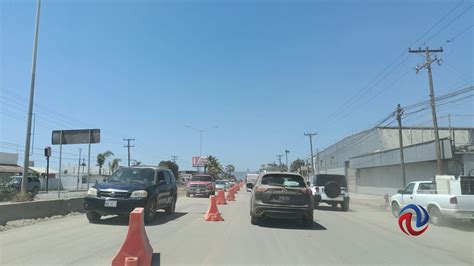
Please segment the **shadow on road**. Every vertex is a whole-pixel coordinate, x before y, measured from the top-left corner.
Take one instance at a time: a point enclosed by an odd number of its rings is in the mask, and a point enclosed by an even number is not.
[[[440,225],[435,225],[438,227],[452,228],[453,229],[466,232],[474,232],[474,222],[467,221],[463,220],[450,220],[452,221],[448,221]]]
[[[316,210],[325,211],[329,211],[344,212],[341,207],[335,208],[330,207],[332,206],[322,206],[320,205],[314,208]],[[356,212],[356,211],[350,208],[348,212]]]
[[[164,224],[171,221],[175,220],[187,214],[187,212],[176,212],[172,215],[168,215],[163,212],[157,212],[156,216],[153,222],[145,225],[148,226],[154,226]],[[112,217],[107,217],[102,219],[98,222],[95,224],[111,225],[124,226],[128,226],[129,222],[129,218],[125,216],[110,216]]]
[[[258,226],[263,227],[271,228],[284,229],[288,229],[309,230],[328,230],[325,227],[317,222],[313,221],[313,224],[309,227],[304,226],[302,222],[302,221],[290,219],[277,219],[267,218],[262,220],[261,224]]]

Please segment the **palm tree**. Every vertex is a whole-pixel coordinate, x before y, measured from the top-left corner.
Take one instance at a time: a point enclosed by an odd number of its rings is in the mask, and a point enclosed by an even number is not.
[[[121,161],[121,159],[119,158],[114,158],[110,164],[110,168],[112,173],[116,171],[118,169],[119,165],[119,164]]]
[[[208,159],[207,172],[215,178],[217,178],[219,174],[224,172],[221,165],[219,161],[216,157],[212,156],[208,156]]]
[[[235,167],[231,164],[230,164],[226,166],[225,169],[229,176],[229,179],[232,175],[232,171],[233,172],[235,171]]]
[[[99,167],[99,175],[102,175],[102,168],[107,158],[114,155],[111,151],[107,151],[103,153],[99,153],[97,156],[97,164]]]

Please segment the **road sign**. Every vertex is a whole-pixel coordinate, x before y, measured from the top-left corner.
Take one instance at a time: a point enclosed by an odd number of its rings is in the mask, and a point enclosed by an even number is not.
[[[52,132],[52,144],[55,145],[79,144],[100,143],[100,129],[81,129],[79,130],[56,130]],[[62,142],[61,139],[61,134],[62,136]]]
[[[194,156],[192,159],[192,163],[193,167],[203,167],[207,165],[208,165],[208,161],[207,157]]]

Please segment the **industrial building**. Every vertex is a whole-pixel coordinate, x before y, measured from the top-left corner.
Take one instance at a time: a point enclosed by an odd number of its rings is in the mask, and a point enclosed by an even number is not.
[[[314,157],[316,171],[320,173],[328,173],[343,174],[347,175],[350,190],[358,193],[377,194],[381,195],[387,193],[391,195],[395,193],[397,189],[404,187],[401,168],[399,142],[399,132],[397,127],[376,127],[347,137],[319,152]],[[426,180],[432,180],[437,172],[435,152],[434,131],[432,127],[403,127],[402,132],[406,174],[406,182]],[[442,164],[444,173],[454,175],[469,174],[470,170],[474,176],[474,128],[439,128]]]

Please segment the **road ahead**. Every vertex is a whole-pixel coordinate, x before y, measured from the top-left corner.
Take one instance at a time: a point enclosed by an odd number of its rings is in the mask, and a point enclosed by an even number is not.
[[[289,265],[308,264],[457,264],[474,265],[474,232],[470,224],[464,224],[459,228],[440,227],[430,226],[424,235],[417,237],[408,237],[400,231],[396,222],[390,213],[360,205],[352,204],[350,212],[333,211],[328,208],[315,209],[315,221],[311,229],[307,229],[298,224],[285,221],[269,221],[262,226],[251,226],[249,214],[249,194],[242,190],[237,196],[237,201],[225,206],[219,206],[225,222],[205,222],[202,217],[207,208],[208,198],[179,198],[177,213],[170,217],[161,212],[154,224],[146,227],[147,233],[154,251],[161,254],[161,265],[184,264],[215,265],[231,264],[238,265],[255,265],[272,264]],[[0,265],[108,265],[126,236],[128,219],[113,217],[103,219],[100,224],[89,224],[84,215],[78,215],[0,232]]]

